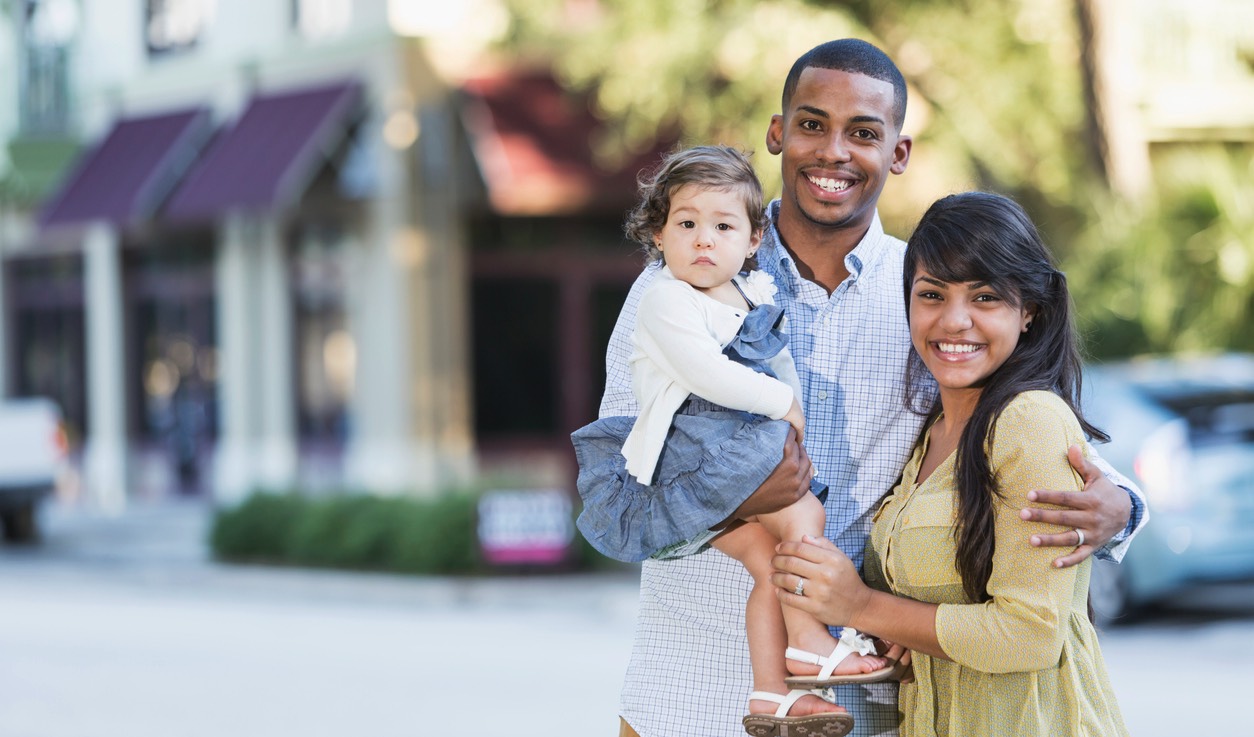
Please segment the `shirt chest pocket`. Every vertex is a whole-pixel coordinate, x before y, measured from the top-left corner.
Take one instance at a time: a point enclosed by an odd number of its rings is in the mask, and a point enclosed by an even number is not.
[[[895,561],[896,580],[912,589],[957,586],[961,589],[961,578],[955,566],[956,547],[953,535],[956,511],[955,500],[948,494],[920,495],[911,500],[898,519],[893,550]]]

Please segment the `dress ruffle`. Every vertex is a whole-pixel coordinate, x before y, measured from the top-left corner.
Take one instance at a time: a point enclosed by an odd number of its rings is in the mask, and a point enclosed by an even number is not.
[[[752,367],[775,378],[775,374],[764,363],[778,354],[788,346],[788,336],[780,330],[784,316],[783,309],[772,304],[762,304],[756,306],[748,312],[742,326],[735,337],[725,346],[723,353],[733,360]]]
[[[697,537],[729,517],[771,474],[782,458],[782,450],[790,428],[788,423],[713,405],[703,400],[690,400],[674,419],[653,485],[642,485],[626,471],[621,446],[635,419],[631,417],[604,417],[571,435],[579,467],[577,487],[584,504],[576,525],[592,546],[604,555],[625,562],[639,562],[666,548]],[[821,494],[827,487],[813,481],[811,490]]]

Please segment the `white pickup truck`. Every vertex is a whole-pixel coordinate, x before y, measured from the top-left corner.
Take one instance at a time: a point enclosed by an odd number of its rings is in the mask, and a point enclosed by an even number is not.
[[[67,444],[59,408],[53,401],[43,398],[0,399],[0,522],[5,540],[11,542],[30,542],[38,537],[36,506],[42,498],[53,491],[66,461]]]

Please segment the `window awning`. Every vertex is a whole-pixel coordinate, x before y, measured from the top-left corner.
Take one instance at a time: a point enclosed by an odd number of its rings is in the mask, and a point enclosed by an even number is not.
[[[93,221],[104,221],[120,225],[140,221],[151,216],[176,184],[211,132],[211,120],[207,109],[196,108],[153,116],[120,119],[98,145],[80,159],[70,172],[58,192],[43,208],[39,220],[42,227],[82,224]]]
[[[462,87],[462,118],[494,212],[505,215],[557,215],[593,209],[619,211],[635,200],[636,176],[643,167],[656,165],[669,140],[609,171],[597,165],[593,157],[593,141],[602,125],[582,101],[567,94],[548,74],[512,74],[468,80]]]
[[[287,206],[298,200],[333,149],[340,141],[360,104],[361,92],[359,83],[348,81],[318,87],[254,96],[233,128],[221,133],[172,197],[164,213],[171,220],[209,219],[232,209],[269,209]]]

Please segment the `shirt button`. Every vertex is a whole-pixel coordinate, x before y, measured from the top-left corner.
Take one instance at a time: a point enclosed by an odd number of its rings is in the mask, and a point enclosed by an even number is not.
[[[822,401],[827,399],[828,393],[824,390],[820,390],[818,393],[818,399]]]

